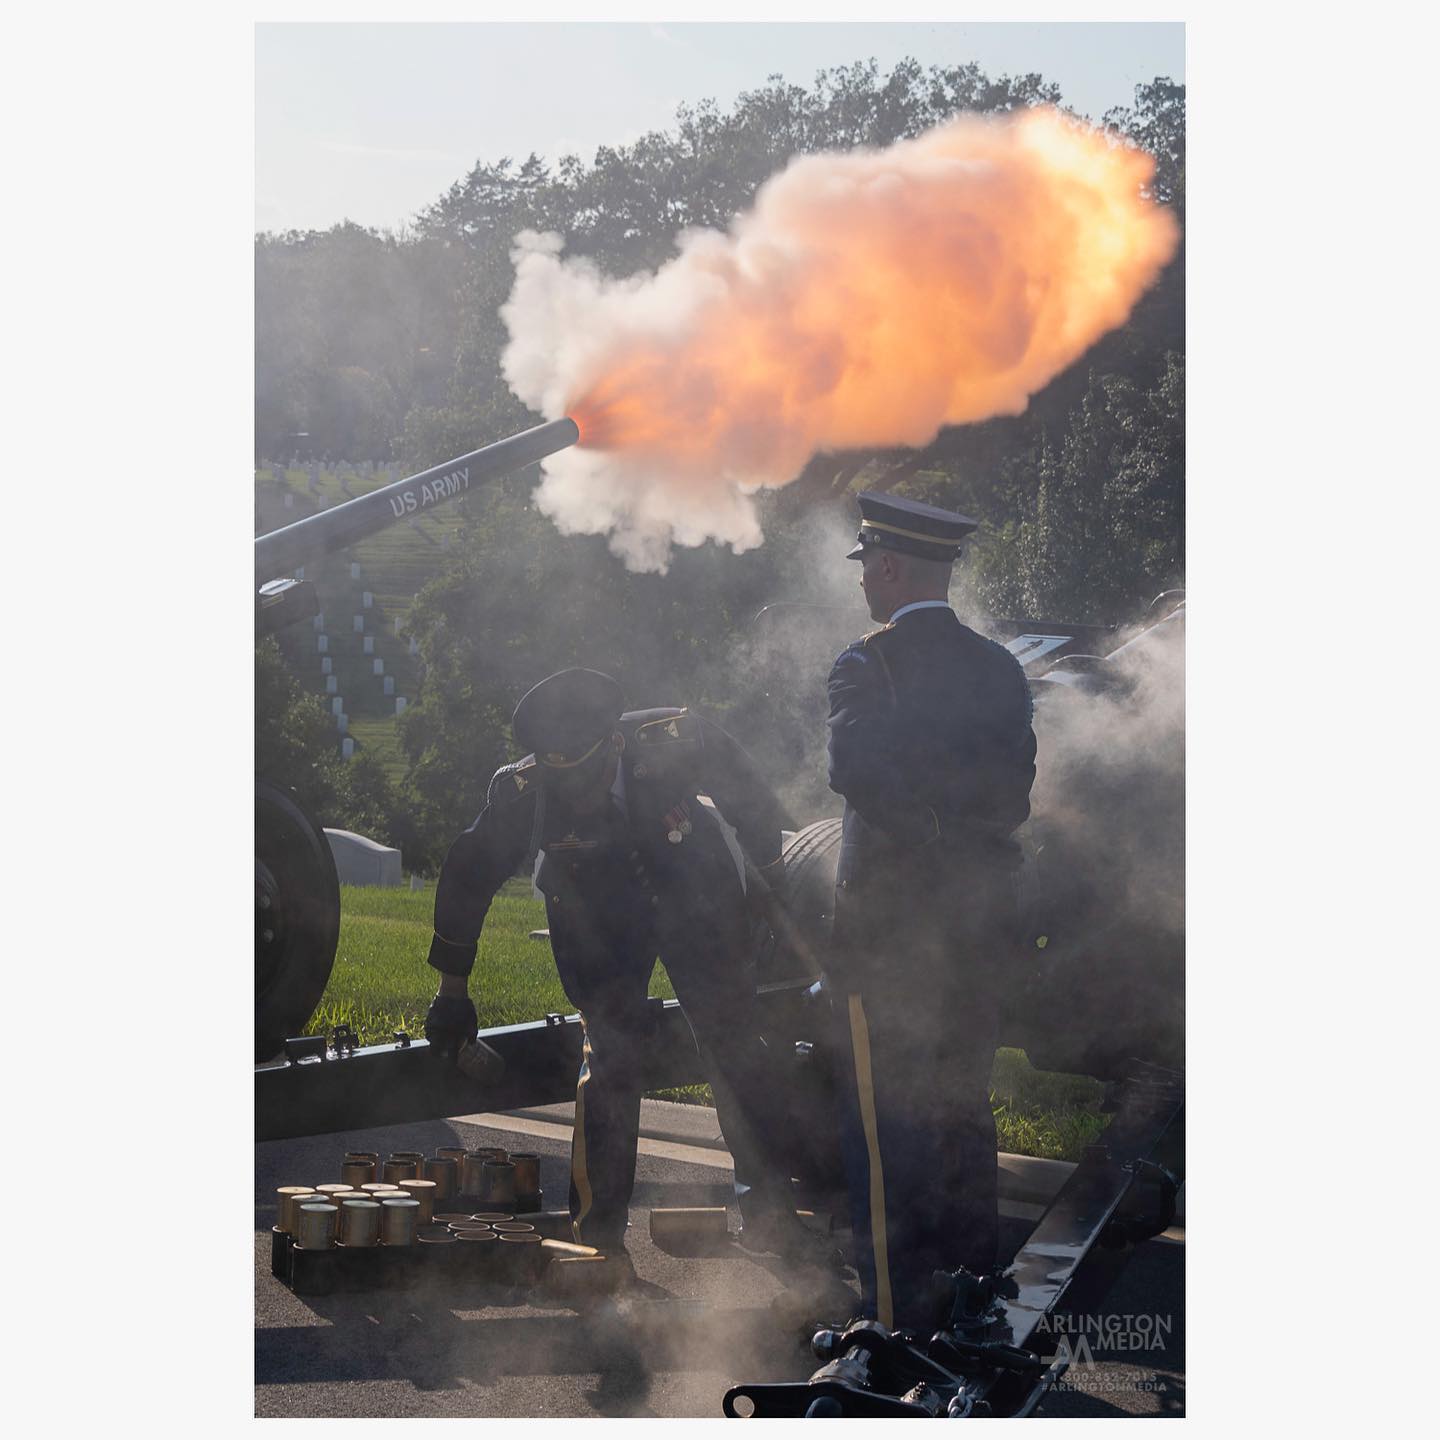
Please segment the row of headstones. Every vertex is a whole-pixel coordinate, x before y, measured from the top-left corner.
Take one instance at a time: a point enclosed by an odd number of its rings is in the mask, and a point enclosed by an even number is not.
[[[369,655],[374,653],[374,635],[365,634],[365,617],[363,613],[352,616],[352,632],[362,635],[362,653]],[[318,645],[319,652],[324,653],[328,648],[328,636],[326,632],[324,613],[321,612],[312,617],[312,629],[327,643]],[[408,652],[412,657],[418,654],[418,641],[412,635],[408,643]],[[395,617],[393,624],[393,633],[398,639],[402,622],[401,617]],[[372,599],[370,592],[365,592],[364,599],[368,607]]]
[[[382,659],[376,658],[373,663],[372,674],[383,678],[383,693],[387,696],[395,695],[395,676],[384,674]],[[337,693],[337,677],[332,671],[330,656],[322,656],[321,672],[325,680],[326,693],[332,695]]]
[[[347,719],[343,709],[343,698],[338,693],[338,681],[336,676],[324,668],[329,658],[325,657],[322,661],[322,669],[326,682],[326,693],[331,699],[332,713],[336,718],[342,734],[345,730]],[[402,715],[405,711],[408,701],[406,696],[395,694],[395,680],[393,676],[384,676],[384,696],[395,698],[395,715]],[[381,674],[379,667],[382,663],[377,658],[375,675]]]
[[[348,725],[349,717],[343,708],[344,702],[343,697],[334,694],[331,698],[332,713],[338,733],[343,736],[348,735]],[[404,714],[408,704],[407,698],[403,696],[395,696],[395,713],[397,717]]]

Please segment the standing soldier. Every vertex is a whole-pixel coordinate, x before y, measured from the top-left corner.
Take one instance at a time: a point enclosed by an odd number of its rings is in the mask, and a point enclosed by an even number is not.
[[[997,1261],[996,1135],[987,1092],[997,1039],[1000,979],[1019,926],[1014,884],[1021,851],[1012,834],[1028,815],[1035,754],[1031,700],[1024,672],[1009,652],[960,623],[947,599],[953,561],[976,522],[946,510],[884,495],[861,492],[859,542],[846,558],[862,561],[861,583],[871,616],[883,626],[841,652],[828,678],[830,787],[845,798],[828,987],[840,1022],[842,1131],[861,1289],[868,1312],[887,1326],[925,1330],[940,1321],[929,1280],[935,1270],[991,1270]]]
[[[581,1014],[585,1041],[577,1091],[569,1205],[576,1239],[613,1253],[622,1251],[635,1170],[641,1094],[638,1063],[644,1046],[648,983],[657,953],[663,961],[706,1063],[725,1139],[733,1157],[746,1246],[795,1258],[814,1258],[814,1242],[795,1216],[777,1098],[780,1083],[756,1026],[749,915],[736,863],[716,818],[696,797],[706,793],[733,827],[741,847],[772,886],[782,875],[780,806],[742,748],[721,729],[685,708],[624,712],[619,683],[593,670],[570,669],[544,679],[521,699],[511,721],[516,744],[532,753],[494,774],[481,815],[450,849],[439,877],[429,963],[442,974],[425,1033],[436,1047],[453,1051],[478,1028],[467,985],[485,915],[499,886],[537,852],[554,956],[565,993]]]

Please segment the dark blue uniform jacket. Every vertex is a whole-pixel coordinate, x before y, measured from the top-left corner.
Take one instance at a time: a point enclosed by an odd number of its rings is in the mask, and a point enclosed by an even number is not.
[[[831,788],[846,798],[838,879],[843,884],[904,882],[924,851],[973,867],[1014,869],[1021,857],[1012,832],[1027,819],[1035,756],[1031,696],[1022,667],[1003,647],[967,628],[948,607],[914,610],[850,646],[837,659],[829,676],[829,776]]]
[[[572,816],[548,795],[536,823],[540,768],[532,755],[499,770],[490,783],[484,810],[448,853],[438,882],[430,964],[446,974],[469,975],[478,939],[493,896],[537,848],[544,855],[536,880],[548,903],[557,962],[600,960],[619,940],[658,921],[664,929],[678,923],[703,923],[707,906],[734,905],[740,890],[734,862],[715,817],[696,797],[707,794],[734,828],[744,852],[760,868],[778,859],[784,816],[774,795],[742,747],[718,726],[685,709],[660,708],[624,713],[615,726],[625,743],[616,790],[600,813]]]

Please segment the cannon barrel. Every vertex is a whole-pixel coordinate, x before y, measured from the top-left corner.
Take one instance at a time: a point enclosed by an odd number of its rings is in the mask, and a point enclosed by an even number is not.
[[[287,570],[317,556],[349,546],[391,524],[464,493],[479,482],[509,474],[577,442],[580,432],[573,419],[563,418],[537,426],[378,489],[255,539],[255,576],[257,585],[283,576]]]

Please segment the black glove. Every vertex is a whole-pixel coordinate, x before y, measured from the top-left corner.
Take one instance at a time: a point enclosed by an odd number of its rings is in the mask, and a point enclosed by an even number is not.
[[[475,1037],[478,1029],[478,1017],[474,1006],[469,997],[437,995],[431,1002],[426,1017],[425,1038],[438,1053],[453,1059],[462,1045]]]

